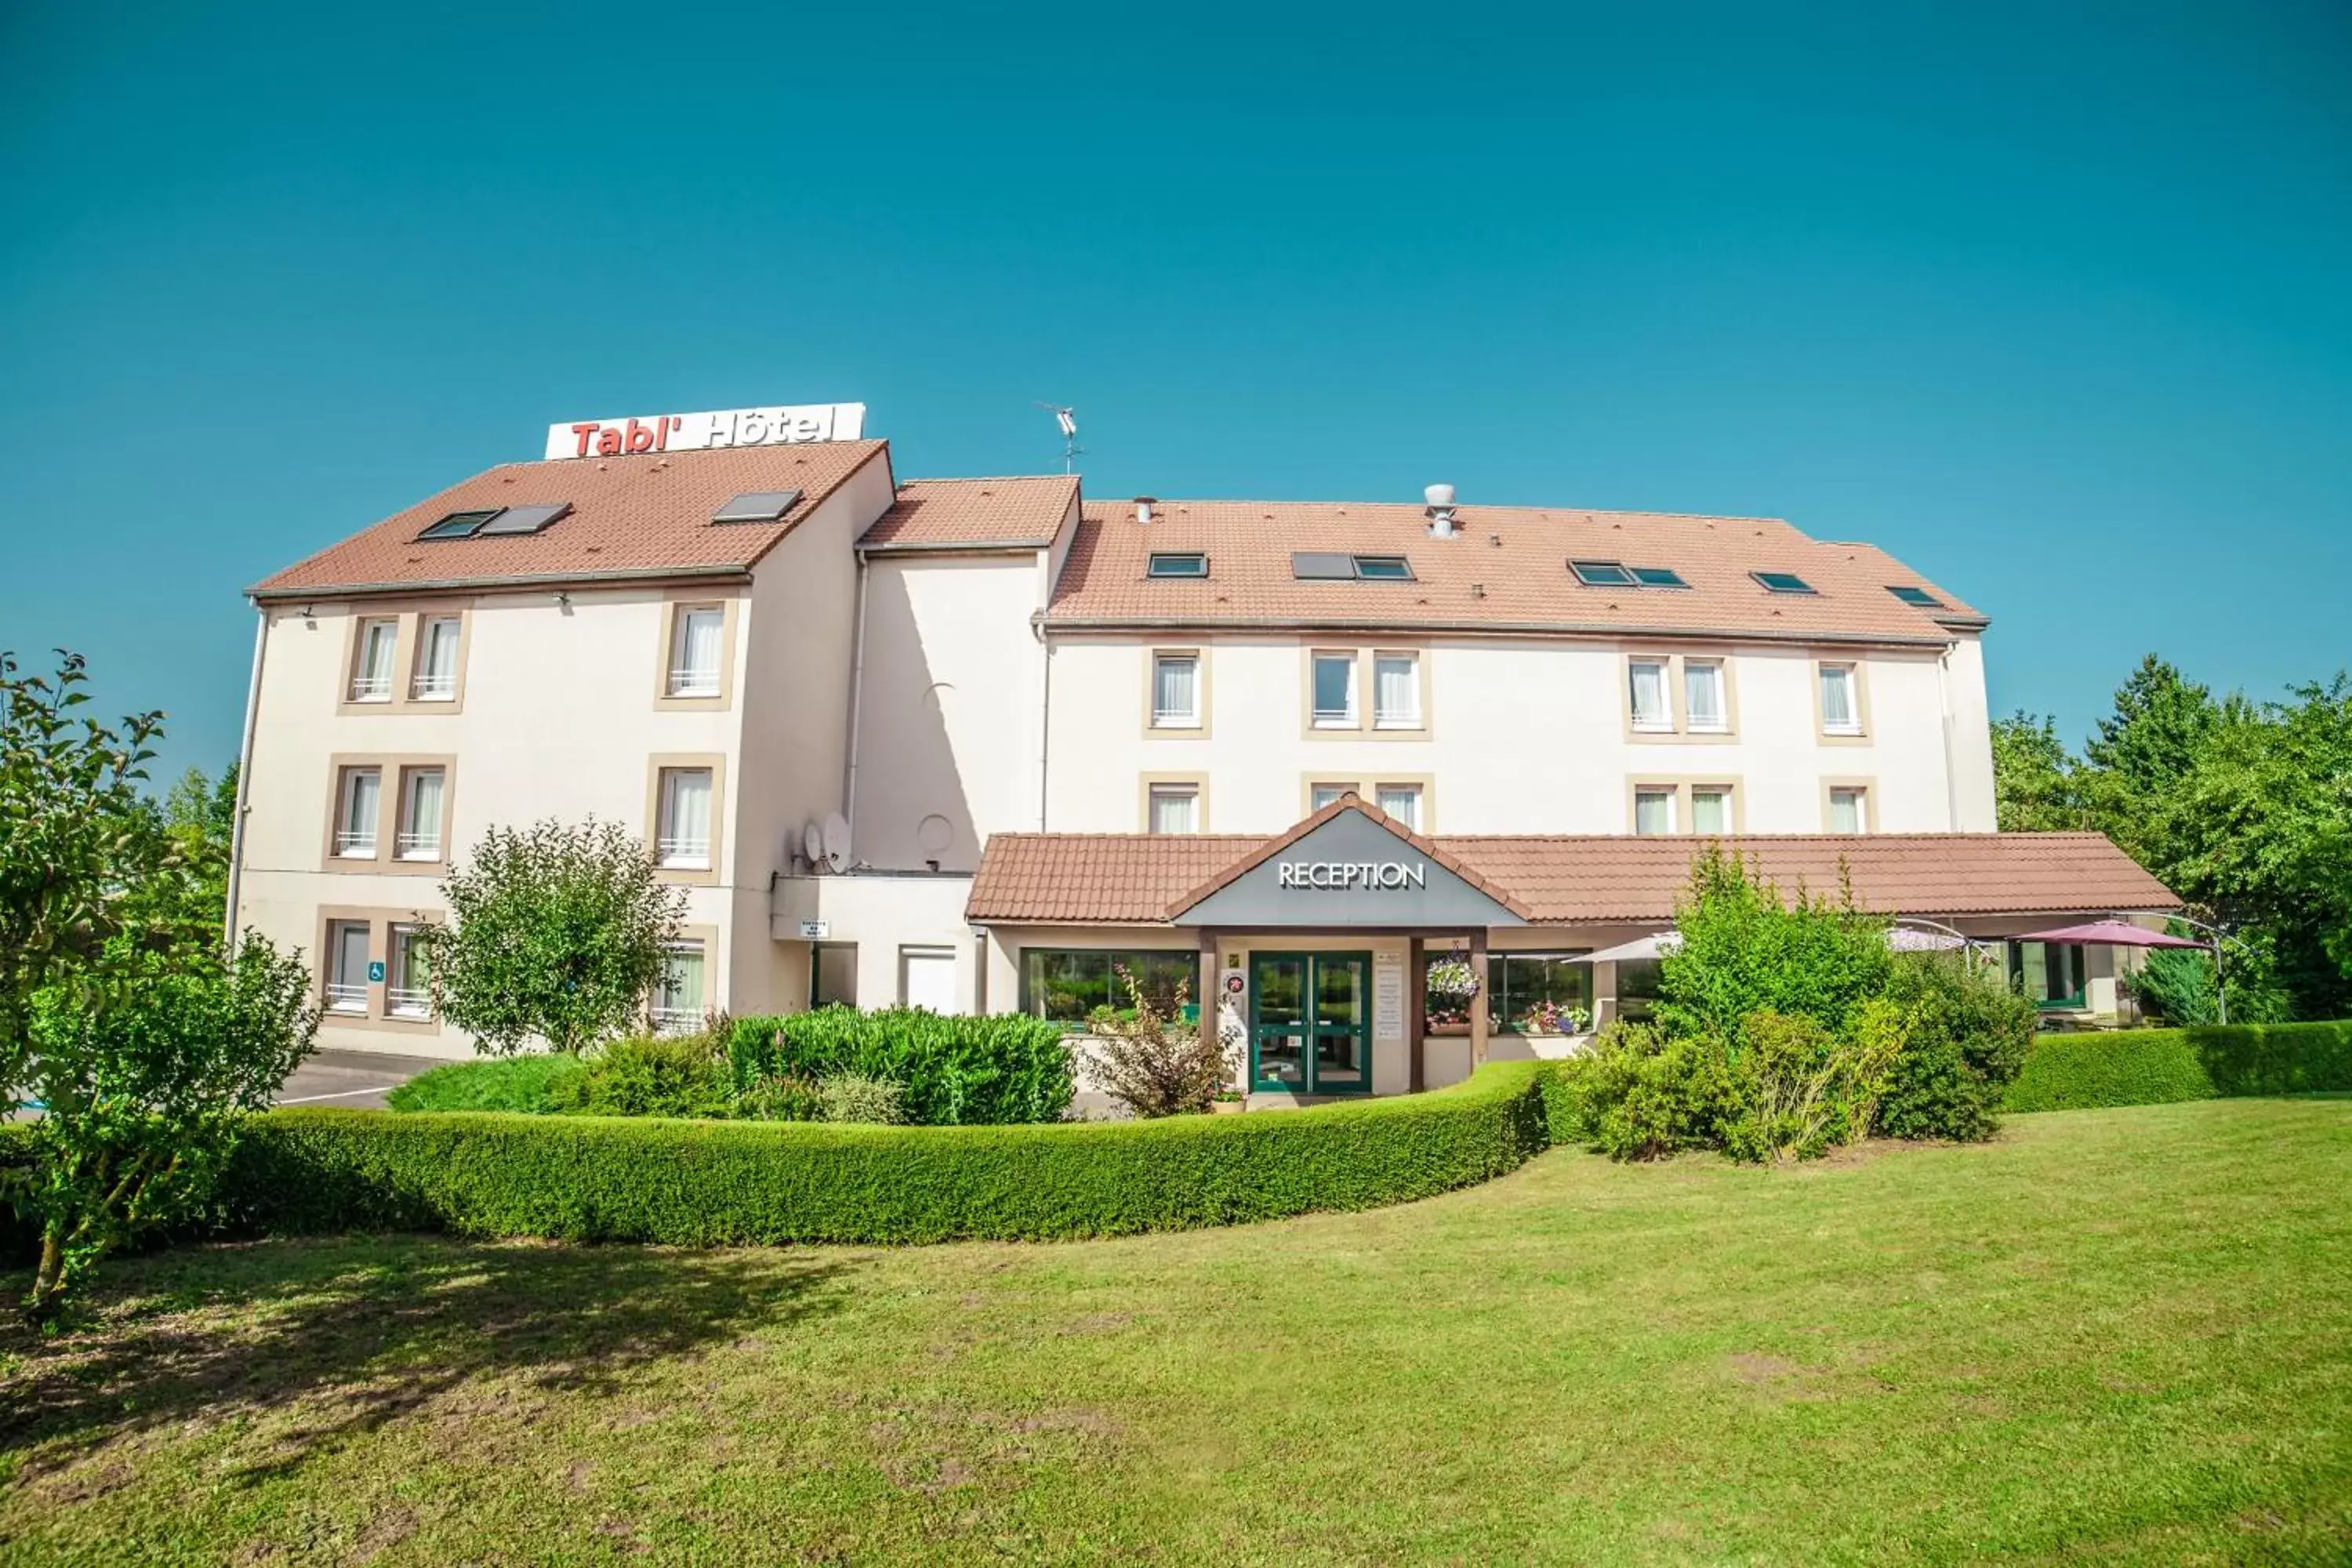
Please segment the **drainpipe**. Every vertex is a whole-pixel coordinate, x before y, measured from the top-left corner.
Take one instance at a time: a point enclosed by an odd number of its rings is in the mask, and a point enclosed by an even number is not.
[[[849,824],[851,843],[856,843],[856,783],[859,762],[860,723],[862,706],[862,681],[867,590],[870,564],[868,554],[862,550],[856,552],[857,565],[857,586],[853,631],[853,666],[845,752],[845,767],[843,789],[845,820]]]
[[[1039,794],[1038,832],[1047,830],[1051,706],[1051,645],[1046,622],[1046,612],[1042,609],[1033,613],[1031,619],[1033,633],[1043,648],[1040,750],[1038,768]]]
[[[240,749],[236,809],[233,817],[230,863],[227,869],[224,934],[225,952],[233,956],[237,944],[237,921],[240,895],[242,858],[249,802],[259,687],[263,674],[270,613],[257,603],[257,623]]]
[[[1958,832],[1955,763],[1955,739],[1956,719],[1952,707],[1949,685],[1949,661],[1955,644],[1948,642],[1938,656],[1938,680],[1941,714],[1943,760],[1947,788],[1948,832]]]

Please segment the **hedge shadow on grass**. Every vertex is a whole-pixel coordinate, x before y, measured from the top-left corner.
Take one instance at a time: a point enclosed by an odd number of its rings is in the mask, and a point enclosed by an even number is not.
[[[140,1271],[143,1296],[110,1296],[104,1274],[63,1335],[44,1339],[12,1314],[0,1321],[0,1352],[23,1359],[0,1387],[0,1454],[66,1441],[16,1474],[19,1482],[67,1466],[90,1443],[163,1426],[287,1418],[266,1459],[234,1472],[237,1485],[297,1469],[320,1449],[418,1412],[457,1416],[469,1383],[492,1382],[485,1399],[505,1399],[518,1373],[523,1392],[618,1394],[635,1370],[837,1310],[845,1264],[770,1253],[702,1253],[405,1238],[392,1244],[355,1238],[210,1246],[152,1261]],[[11,1272],[0,1286],[20,1292],[25,1277]]]

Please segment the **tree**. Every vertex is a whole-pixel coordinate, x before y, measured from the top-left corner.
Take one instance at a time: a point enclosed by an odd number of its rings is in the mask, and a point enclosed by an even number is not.
[[[1835,901],[1798,889],[1792,899],[1717,845],[1709,845],[1694,859],[1690,883],[1676,910],[1680,943],[1662,959],[1657,1021],[1670,1037],[1717,1036],[1737,1048],[1748,1018],[1759,1012],[1810,1017],[1832,1032],[1843,1031],[1854,1008],[1885,988],[1892,961],[1885,937],[1888,920],[1856,910],[1848,886]]]
[[[2044,832],[2079,830],[2090,826],[2089,816],[2082,798],[2077,765],[2056,733],[2053,720],[2020,710],[2010,718],[1993,721],[1990,731],[1999,830],[2006,832]]]
[[[29,1026],[35,997],[68,980],[90,991],[120,984],[121,974],[140,953],[171,945],[171,932],[155,928],[151,900],[156,879],[176,873],[176,854],[138,791],[163,719],[159,711],[129,716],[115,730],[73,713],[89,701],[83,658],[62,650],[55,677],[20,676],[15,656],[0,651],[0,1072],[12,1097],[21,1089],[31,1049]]]
[[[441,886],[452,923],[424,928],[420,942],[435,1004],[441,1015],[473,1035],[478,1051],[512,1055],[535,1037],[560,1051],[574,1052],[625,1032],[643,1016],[685,912],[686,890],[660,881],[652,858],[639,840],[617,825],[592,820],[575,826],[550,819],[521,829],[491,827],[469,864],[454,869]]]
[[[2180,783],[2198,766],[2202,749],[2223,716],[2206,687],[2185,680],[2172,665],[2149,653],[2116,694],[2113,714],[2097,721],[2095,733],[2085,744],[2084,792],[2099,828],[2152,868],[2168,858],[2165,827]]]
[[[62,1294],[101,1257],[145,1235],[200,1218],[233,1152],[244,1115],[266,1108],[273,1093],[312,1047],[319,1020],[308,967],[298,956],[280,956],[266,940],[248,931],[231,962],[203,949],[193,953],[122,952],[118,959],[127,984],[117,997],[63,982],[43,990],[29,1011],[34,1049],[26,1082],[44,1111],[33,1124],[34,1160],[7,1173],[11,1202],[39,1231],[39,1256],[26,1306],[37,1320],[53,1315]]]

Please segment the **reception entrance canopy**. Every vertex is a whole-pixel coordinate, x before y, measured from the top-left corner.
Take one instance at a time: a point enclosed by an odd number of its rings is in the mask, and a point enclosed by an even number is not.
[[[1697,854],[1715,843],[1789,894],[1851,887],[1857,906],[1943,920],[2102,915],[2118,909],[2166,910],[2179,900],[2101,834],[1891,834],[1769,836],[1419,835],[1351,795],[1324,807],[1282,835],[996,833],[987,841],[965,913],[971,924],[1420,930],[1535,926],[1659,930],[1671,925]]]

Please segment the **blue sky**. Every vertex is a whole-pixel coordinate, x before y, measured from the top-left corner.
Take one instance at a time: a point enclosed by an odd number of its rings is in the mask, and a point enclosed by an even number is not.
[[[2352,661],[2352,11],[2335,0],[2242,6],[2149,4],[1434,7],[967,7],[106,5],[27,2],[0,10],[0,647],[85,650],[107,708],[171,710],[170,767],[234,755],[253,629],[239,589],[273,569],[492,462],[532,457],[553,419],[783,401],[865,400],[903,477],[1051,469],[1056,440],[1036,398],[1077,405],[1094,493],[1406,500],[1442,478],[1475,500],[1783,515],[1817,536],[1875,541],[1988,610],[1993,703],[2051,711],[2077,737],[2143,651],[2260,696]]]

